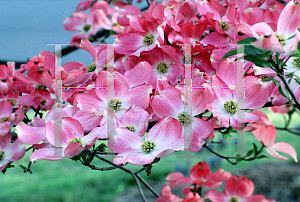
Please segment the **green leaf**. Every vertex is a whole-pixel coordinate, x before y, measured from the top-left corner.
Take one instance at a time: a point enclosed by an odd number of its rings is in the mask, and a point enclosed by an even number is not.
[[[246,156],[250,156],[253,152],[253,150],[249,150],[246,155]]]
[[[260,67],[268,67],[268,68],[272,67],[272,66],[271,62],[266,60],[265,58],[259,57],[258,56],[246,55],[244,58],[244,59],[253,63],[257,66]]]
[[[279,81],[278,81],[274,79],[273,80],[278,87],[278,89],[279,93],[290,101],[291,101],[287,94],[285,93],[282,86]]]
[[[153,162],[150,164],[154,164],[159,162],[160,160],[160,158],[155,158]]]
[[[254,38],[248,37],[250,38],[247,38],[243,39],[236,43],[239,44],[251,44],[251,42],[254,42],[258,39]]]
[[[23,169],[24,173],[28,172],[27,171],[27,167],[26,167],[22,165],[19,166]]]
[[[233,49],[235,50],[232,50],[228,52],[223,56],[221,60],[225,60],[224,59],[237,54],[237,49]]]
[[[231,137],[231,134],[229,133],[225,133],[227,134],[223,134],[223,140],[227,139],[227,138]]]
[[[109,30],[109,35],[113,35],[117,33],[116,32],[112,30]]]
[[[243,48],[245,49],[245,53],[249,55],[258,56],[266,56],[264,57],[272,55],[272,52],[266,50],[260,49],[252,45],[247,45]]]
[[[257,146],[253,143],[254,156],[257,156],[258,152]]]

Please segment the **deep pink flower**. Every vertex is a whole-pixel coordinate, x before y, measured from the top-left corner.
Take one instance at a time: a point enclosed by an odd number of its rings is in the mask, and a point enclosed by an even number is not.
[[[246,177],[236,176],[231,176],[225,183],[225,188],[224,193],[222,193],[216,190],[209,190],[205,192],[205,196],[214,202],[229,202],[236,201],[255,202],[262,202],[266,201],[265,197],[262,195],[252,195],[254,191],[254,183]]]

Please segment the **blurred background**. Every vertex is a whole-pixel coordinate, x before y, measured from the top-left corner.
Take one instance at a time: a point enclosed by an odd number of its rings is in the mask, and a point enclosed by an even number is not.
[[[27,166],[30,153],[27,153],[23,159],[14,163],[15,169],[8,169],[4,175],[0,174],[0,201],[15,202],[15,201],[48,202],[58,201],[67,202],[79,201],[84,202],[126,202],[141,201],[134,179],[129,175],[118,169],[110,171],[94,171],[78,162],[65,159],[58,161],[39,161],[31,166],[31,170],[34,174],[24,173],[20,165]],[[73,33],[63,29],[62,24],[65,18],[73,14],[80,0],[68,0],[31,1],[27,0],[19,1],[2,1],[0,3],[1,8],[0,19],[0,60],[11,61],[25,61],[45,50],[53,51],[55,46],[46,46],[45,43],[69,43]],[[207,149],[204,148],[194,154],[195,158],[176,158],[183,154],[178,153],[162,158],[152,169],[152,174],[148,177],[145,172],[140,173],[159,193],[164,185],[166,176],[172,172],[180,172],[189,177],[189,172],[193,165],[199,161],[206,161],[214,172],[221,168],[236,175],[245,175],[255,182],[255,194],[262,194],[277,201],[300,201],[300,166],[293,162],[290,157],[288,161],[275,160],[264,151],[268,158],[247,162],[241,162],[234,166],[210,153]],[[235,133],[222,144],[209,147],[224,155],[234,156],[236,150]],[[83,50],[77,50],[62,58],[63,64],[73,61],[81,62],[87,65],[93,61],[89,53]],[[276,142],[288,141],[300,154],[299,136],[283,131],[277,131],[277,137]],[[273,124],[280,127],[284,126],[284,116],[265,110]],[[251,132],[246,134],[246,151],[252,149],[252,142],[260,145]],[[300,116],[295,114],[292,119],[291,128],[300,124]],[[109,165],[101,161],[94,160],[97,167],[105,167]],[[150,202],[156,200],[153,196],[142,186]],[[140,170],[142,166],[126,165],[129,169]],[[176,188],[173,193],[183,196],[180,192],[180,188]],[[139,9],[147,5],[145,1],[138,5]],[[222,139],[220,134],[216,134],[217,138]],[[113,43],[111,39],[106,42]],[[219,189],[223,191],[223,186]]]

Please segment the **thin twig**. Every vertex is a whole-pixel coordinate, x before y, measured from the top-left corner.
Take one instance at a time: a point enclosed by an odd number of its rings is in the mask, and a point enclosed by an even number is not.
[[[136,173],[137,178],[152,192],[156,197],[159,197],[160,195],[146,182],[140,175]]]
[[[285,76],[280,74],[278,74],[278,76],[283,82],[288,91],[292,98],[295,103],[293,104],[300,112],[300,104],[297,99],[295,95],[291,89],[289,85],[286,80]]]
[[[284,130],[296,135],[299,135],[300,137],[300,133],[292,130],[298,130],[296,129],[291,129],[278,127],[274,127],[279,130]]]
[[[139,174],[135,174],[133,171],[131,174],[134,178],[138,187],[140,194],[144,202],[148,202],[147,201],[145,197],[142,189],[139,181],[136,175],[137,175]]]

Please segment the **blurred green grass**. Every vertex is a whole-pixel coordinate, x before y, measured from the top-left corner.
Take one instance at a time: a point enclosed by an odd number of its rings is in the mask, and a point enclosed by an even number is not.
[[[27,152],[24,158],[19,161],[14,163],[15,169],[8,169],[6,174],[0,176],[0,188],[1,192],[0,197],[0,201],[32,201],[47,202],[58,201],[69,202],[73,201],[92,202],[108,202],[121,195],[129,186],[136,186],[132,176],[119,169],[108,171],[94,171],[78,162],[73,161],[69,159],[65,159],[58,161],[47,161],[41,160],[32,165],[31,170],[34,174],[24,173],[20,165],[27,166],[30,153]],[[181,171],[188,175],[190,168],[199,161],[205,161],[210,165],[213,172],[220,168],[233,173],[233,176],[235,170],[243,169],[251,165],[268,162],[273,162],[284,163],[285,161],[275,159],[269,156],[267,152],[263,151],[267,158],[246,162],[240,162],[236,165],[232,165],[224,159],[220,159],[211,153],[205,147],[197,153],[193,154],[194,158],[176,158],[179,156],[183,156],[183,152],[170,155],[161,159],[152,169],[152,174],[148,177],[144,171],[140,174],[151,184],[164,179],[170,172]],[[285,131],[277,131],[277,135],[276,142],[286,142],[292,145],[296,150],[298,154],[300,153],[299,136],[291,134]],[[227,144],[225,146],[214,144],[213,150],[223,155],[231,156],[235,156],[235,133],[232,137],[226,140]],[[284,119],[282,115],[263,109],[275,126],[284,127]],[[245,133],[245,151],[252,149],[252,141],[260,148],[260,144],[255,138],[252,133]],[[300,116],[294,113],[290,126],[292,128],[300,124]],[[92,163],[99,167],[111,166],[102,161],[95,159]],[[129,165],[125,166],[130,169],[139,170],[143,166]],[[291,161],[291,157],[283,154]],[[159,192],[162,190],[155,190]]]

